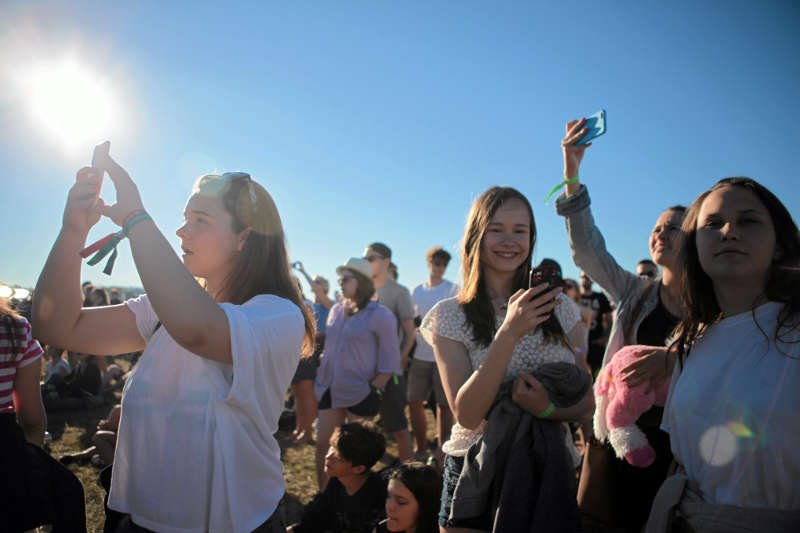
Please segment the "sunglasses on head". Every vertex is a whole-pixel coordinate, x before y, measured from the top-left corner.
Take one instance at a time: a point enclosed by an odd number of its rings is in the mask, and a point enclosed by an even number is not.
[[[234,180],[241,179],[251,180],[251,176],[247,173],[243,172],[227,172],[220,175],[220,179],[221,179],[223,183]]]

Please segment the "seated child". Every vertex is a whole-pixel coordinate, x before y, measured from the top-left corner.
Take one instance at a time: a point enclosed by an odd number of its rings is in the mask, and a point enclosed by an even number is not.
[[[330,447],[325,459],[325,472],[329,478],[327,485],[305,508],[300,522],[286,529],[294,533],[313,532],[370,532],[383,519],[386,496],[386,481],[377,473],[371,471],[371,467],[384,455],[386,445],[384,436],[371,426],[347,422],[336,429],[330,440]]]

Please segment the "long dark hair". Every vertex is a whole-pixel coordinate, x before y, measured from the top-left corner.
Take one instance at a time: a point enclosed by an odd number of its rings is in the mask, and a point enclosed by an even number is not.
[[[797,225],[784,205],[773,193],[753,179],[745,177],[730,177],[719,181],[695,200],[687,211],[682,227],[683,235],[678,257],[681,274],[681,290],[685,314],[677,329],[676,346],[683,359],[686,355],[686,350],[708,327],[721,318],[721,310],[715,294],[712,280],[701,266],[696,244],[697,224],[703,202],[713,191],[727,187],[739,187],[749,191],[756,196],[768,212],[775,232],[776,246],[781,252],[780,258],[774,259],[768,273],[764,293],[768,300],[785,303],[779,314],[778,322],[773,339],[781,340],[781,332],[796,327],[800,322],[800,249],[800,235]]]
[[[400,481],[413,495],[417,501],[419,510],[415,529],[416,533],[433,533],[439,531],[437,523],[442,486],[442,478],[438,471],[432,467],[419,462],[412,462],[400,465],[391,474],[389,478]]]
[[[356,293],[352,301],[354,304],[346,306],[348,315],[353,315],[366,308],[371,301],[376,291],[373,280],[362,273],[358,271],[350,269],[346,269],[348,273],[354,276],[357,283]]]
[[[249,228],[243,248],[235,258],[233,267],[224,282],[222,291],[225,301],[240,305],[259,294],[272,294],[289,300],[301,310],[305,323],[305,334],[301,351],[305,355],[313,354],[316,325],[312,312],[304,303],[298,285],[293,278],[286,248],[284,231],[278,210],[270,194],[259,184],[243,173],[235,173],[233,177],[214,175],[202,176],[195,185],[195,192],[215,191],[214,184],[222,184],[222,189],[216,188],[216,192],[221,198],[227,212],[231,214],[233,221],[233,231],[239,233]]]
[[[496,329],[494,308],[486,288],[481,261],[481,244],[494,214],[507,201],[517,199],[523,203],[530,217],[529,235],[530,233],[529,254],[515,272],[513,280],[512,294],[518,290],[528,288],[531,259],[536,241],[537,232],[532,208],[526,197],[514,188],[495,186],[482,193],[472,204],[467,220],[462,245],[462,286],[458,298],[460,304],[472,329],[474,341],[486,347],[492,342]],[[561,342],[568,346],[563,330],[555,315],[552,315],[541,325],[545,339],[549,342]]]

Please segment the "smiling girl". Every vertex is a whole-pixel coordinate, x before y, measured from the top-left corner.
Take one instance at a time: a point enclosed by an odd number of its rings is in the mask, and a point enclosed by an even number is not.
[[[577,307],[562,304],[568,301],[559,287],[553,288],[544,283],[528,289],[532,253],[536,240],[536,225],[529,202],[518,190],[505,187],[493,187],[478,197],[470,210],[462,243],[463,283],[458,297],[442,300],[426,315],[420,329],[433,348],[447,399],[456,420],[450,439],[442,448],[446,452],[443,490],[439,523],[445,531],[483,531],[492,529],[492,509],[474,509],[470,517],[460,518],[453,516],[452,510],[458,503],[454,497],[466,456],[473,445],[480,446],[484,431],[492,426],[485,421],[502,389],[511,391],[511,401],[523,411],[535,416],[555,432],[563,432],[563,425],[552,421],[584,420],[594,410],[590,387],[574,405],[555,408],[548,392],[532,373],[548,363],[567,363],[574,367],[576,358],[564,334],[580,327]],[[561,440],[548,456],[538,457],[544,463],[565,459],[567,451],[564,433],[559,433]],[[575,506],[573,493],[557,501],[566,514]],[[575,479],[572,465],[565,467],[564,476]],[[500,477],[482,473],[492,483]]]
[[[680,325],[677,345],[682,354],[665,410],[663,427],[668,433],[680,473],[668,478],[658,493],[648,524],[648,531],[800,531],[800,416],[800,275],[800,237],[796,223],[778,198],[756,181],[746,178],[725,178],[697,198],[688,211],[683,227],[684,237],[679,256],[686,314]]]
[[[94,168],[81,168],[68,197],[61,230],[37,284],[37,298],[33,312],[36,334],[46,342],[84,353],[108,355],[145,350],[125,387],[108,508],[125,515],[117,525],[107,523],[107,530],[176,532],[234,531],[281,531],[283,526],[276,510],[285,490],[279,447],[273,435],[302,346],[309,353],[313,346],[314,324],[291,277],[281,221],[276,206],[266,190],[244,173],[203,176],[197,181],[184,211],[185,223],[177,232],[183,253],[182,261],[144,209],[137,187],[126,171],[110,158],[107,145],[101,147]],[[88,233],[102,214],[121,226],[129,239],[137,270],[147,294],[120,305],[82,309],[79,291],[80,255]],[[104,171],[108,173],[116,189],[117,203],[108,207],[98,196]]]

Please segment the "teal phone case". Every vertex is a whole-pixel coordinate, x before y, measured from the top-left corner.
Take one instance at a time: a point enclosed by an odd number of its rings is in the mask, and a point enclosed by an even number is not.
[[[606,114],[605,110],[601,110],[587,118],[584,126],[588,130],[581,139],[574,144],[580,146],[587,144],[597,137],[603,135],[606,131]]]

